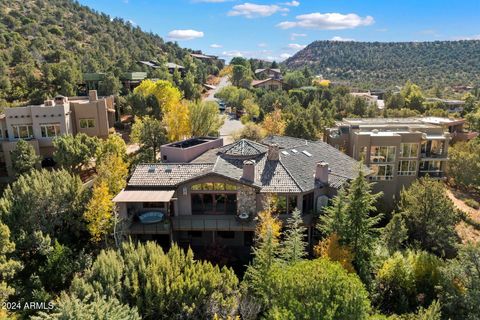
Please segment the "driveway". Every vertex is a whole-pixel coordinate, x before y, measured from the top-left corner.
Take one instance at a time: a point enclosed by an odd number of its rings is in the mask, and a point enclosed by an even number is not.
[[[209,101],[218,100],[214,97],[215,93],[216,93],[222,89],[222,88],[230,85],[230,81],[229,81],[227,76],[225,76],[221,78],[219,83],[218,84],[215,89],[209,91],[207,96],[204,99],[204,101]]]
[[[225,113],[225,120],[224,124],[220,129],[220,135],[224,140],[224,144],[228,144],[234,142],[233,137],[232,135],[236,132],[241,130],[244,126],[241,122],[240,120],[236,119],[235,114],[231,113]]]

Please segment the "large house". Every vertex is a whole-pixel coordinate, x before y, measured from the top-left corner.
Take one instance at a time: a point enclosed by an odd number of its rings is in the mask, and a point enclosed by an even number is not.
[[[249,248],[252,243],[258,213],[269,206],[284,220],[297,207],[303,214],[303,221],[308,230],[308,238],[311,242],[315,217],[342,186],[357,175],[360,163],[324,142],[314,142],[294,138],[272,136],[259,143],[245,139],[223,146],[223,139],[207,138],[196,138],[167,145],[161,149],[163,163],[141,164],[136,166],[125,188],[114,198],[122,220],[127,222],[127,234],[138,239],[154,239],[162,243],[176,242],[192,246],[206,246],[214,243],[237,248]]]
[[[255,76],[259,79],[265,79],[270,78],[278,80],[281,80],[282,78],[282,74],[280,69],[274,68],[264,68],[262,69],[256,69],[255,72]]]
[[[70,98],[58,96],[53,100],[48,100],[42,105],[8,108],[0,116],[0,139],[1,143],[0,158],[0,173],[13,175],[10,151],[14,149],[18,140],[22,139],[28,141],[42,158],[52,157],[54,150],[53,139],[60,135],[81,133],[102,138],[108,138],[109,130],[114,124],[115,113],[113,96],[98,98],[96,90],[91,90],[88,97],[76,97]]]
[[[253,80],[252,83],[252,87],[255,88],[262,88],[268,90],[280,90],[284,88],[284,84],[281,80],[270,78],[262,80]]]
[[[338,122],[335,127],[327,129],[323,139],[335,148],[343,150],[346,154],[357,160],[362,160],[373,171],[369,177],[373,181],[375,181],[374,190],[383,192],[385,202],[388,206],[393,204],[393,200],[398,197],[402,189],[409,186],[417,177],[428,176],[435,178],[444,178],[448,157],[448,148],[451,140],[465,140],[471,136],[463,131],[464,120],[458,120],[435,117],[419,117],[417,118],[363,118],[359,119],[349,118]]]

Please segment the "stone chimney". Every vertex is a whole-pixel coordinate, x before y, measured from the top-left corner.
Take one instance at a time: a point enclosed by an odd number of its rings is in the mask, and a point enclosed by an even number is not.
[[[242,179],[243,179],[250,182],[254,182],[255,180],[255,160],[245,160],[243,163],[243,170]]]
[[[89,100],[90,102],[97,101],[98,99],[98,97],[97,90],[89,90]]]
[[[315,179],[319,180],[320,182],[324,184],[328,184],[328,181],[329,167],[328,163],[322,161],[316,164]]]
[[[52,100],[45,100],[44,102],[44,106],[47,107],[52,107],[54,105],[54,101]]]
[[[276,161],[280,160],[279,159],[279,146],[276,144],[271,144],[273,145],[269,145],[268,149],[267,160]]]

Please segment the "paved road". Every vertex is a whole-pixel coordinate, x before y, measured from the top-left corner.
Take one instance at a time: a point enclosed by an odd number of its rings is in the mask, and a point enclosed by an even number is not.
[[[224,144],[228,144],[233,142],[232,134],[242,129],[244,126],[241,121],[237,120],[233,114],[225,113],[225,121],[224,125],[220,128],[220,136],[224,138]],[[219,83],[213,91],[212,89],[204,99],[206,101],[211,101],[218,100],[214,96],[216,92],[220,91],[224,87],[231,85],[227,77],[222,77]]]
[[[209,91],[208,95],[203,99],[206,101],[218,100],[214,97],[215,93],[216,93],[222,89],[222,88],[230,85],[230,81],[229,81],[227,76],[221,78],[219,83],[218,84],[215,89]]]

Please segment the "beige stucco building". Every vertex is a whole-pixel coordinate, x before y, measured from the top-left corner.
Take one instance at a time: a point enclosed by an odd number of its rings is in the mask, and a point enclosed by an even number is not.
[[[0,137],[1,141],[0,160],[0,169],[4,175],[13,175],[10,153],[15,147],[18,140],[22,139],[28,141],[42,158],[52,157],[54,150],[53,139],[59,135],[84,133],[90,136],[96,136],[102,138],[108,137],[109,129],[113,126],[115,113],[113,96],[98,98],[96,90],[91,90],[88,97],[74,97],[70,98],[58,96],[53,100],[48,100],[42,105],[38,105],[10,108],[5,109],[4,114],[0,115]]]
[[[448,148],[452,139],[463,137],[463,120],[454,120],[446,118],[430,117],[418,118],[376,118],[346,119],[337,123],[335,127],[327,129],[324,140],[331,145],[343,151],[355,159],[362,160],[372,171],[368,179],[375,181],[374,190],[378,192],[383,192],[386,205],[390,207],[399,196],[402,189],[409,186],[417,177],[428,176],[435,178],[444,178],[448,159]]]

